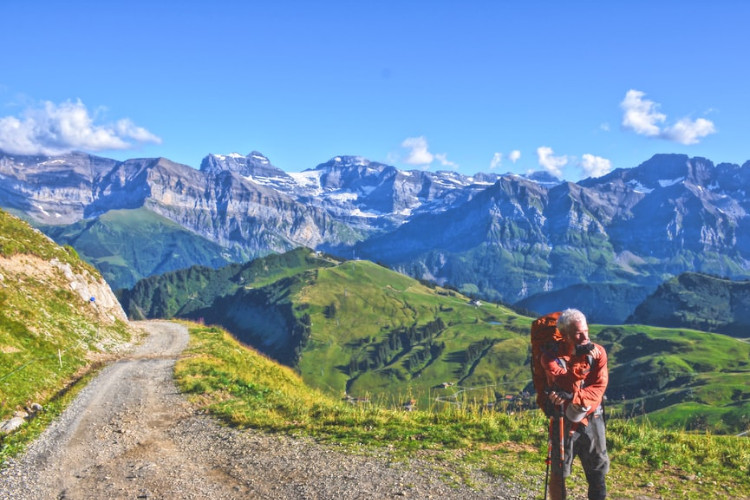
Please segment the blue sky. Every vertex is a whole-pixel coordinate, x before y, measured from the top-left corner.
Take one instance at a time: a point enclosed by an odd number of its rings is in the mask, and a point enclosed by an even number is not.
[[[0,149],[17,154],[54,153],[76,149],[118,159],[162,156],[197,168],[206,154],[259,151],[285,171],[301,171],[340,155],[356,155],[406,169],[457,170],[463,173],[547,170],[570,181],[641,163],[657,153],[681,153],[739,165],[750,160],[750,41],[750,2],[642,1],[619,2],[365,1],[76,1],[1,0]]]

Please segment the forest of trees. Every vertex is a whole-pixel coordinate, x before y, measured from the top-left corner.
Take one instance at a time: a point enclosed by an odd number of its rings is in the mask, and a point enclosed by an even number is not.
[[[366,348],[365,355],[352,356],[348,369],[348,375],[353,376],[359,372],[381,368],[388,365],[409,353],[412,353],[405,361],[405,368],[411,372],[419,368],[430,359],[435,359],[442,353],[445,347],[445,342],[436,342],[435,338],[447,327],[441,318],[437,318],[421,326],[413,325],[391,331],[381,342],[373,343]],[[415,350],[420,345],[423,349]]]

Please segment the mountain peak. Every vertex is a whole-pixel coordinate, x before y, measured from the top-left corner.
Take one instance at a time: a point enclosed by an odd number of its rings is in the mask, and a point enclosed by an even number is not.
[[[201,163],[200,170],[206,173],[215,174],[225,171],[234,172],[244,177],[289,177],[284,171],[272,165],[269,159],[264,155],[257,151],[253,151],[245,156],[238,153],[222,154],[210,154],[203,159]]]
[[[522,177],[536,182],[541,185],[549,187],[553,187],[564,182],[557,177],[546,171],[536,171],[520,176]]]
[[[254,150],[245,157],[253,163],[263,165],[270,165],[269,159],[261,153]]]
[[[657,154],[634,168],[619,168],[602,177],[582,180],[579,184],[588,187],[615,182],[620,182],[628,185],[636,191],[648,193],[656,189],[666,188],[686,182],[702,186],[710,185],[717,176],[717,169],[710,160],[700,157],[690,157],[684,154]]]
[[[320,164],[315,167],[315,170],[321,170],[335,168],[367,167],[373,165],[380,165],[378,164],[374,164],[367,159],[361,156],[347,155],[340,155],[342,156],[337,156],[324,163]]]

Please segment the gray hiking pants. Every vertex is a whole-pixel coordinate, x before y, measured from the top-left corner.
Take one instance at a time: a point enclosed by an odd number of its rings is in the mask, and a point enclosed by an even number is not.
[[[564,418],[564,461],[562,465],[562,476],[569,477],[574,457],[579,456],[588,484],[588,500],[601,500],[606,498],[606,489],[605,476],[609,470],[610,463],[607,452],[604,420],[600,413],[589,416],[587,425],[575,425]],[[560,462],[559,435],[558,418],[553,416],[552,437],[552,455],[551,472],[552,476],[559,478],[561,469]]]

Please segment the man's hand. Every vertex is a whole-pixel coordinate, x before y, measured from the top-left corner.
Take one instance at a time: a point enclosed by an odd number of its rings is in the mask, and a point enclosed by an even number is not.
[[[589,342],[585,344],[580,344],[575,346],[575,351],[576,355],[588,355],[595,347],[594,343]]]
[[[571,395],[561,391],[559,392],[551,391],[548,395],[549,400],[555,405],[562,405],[566,400],[573,399]]]

